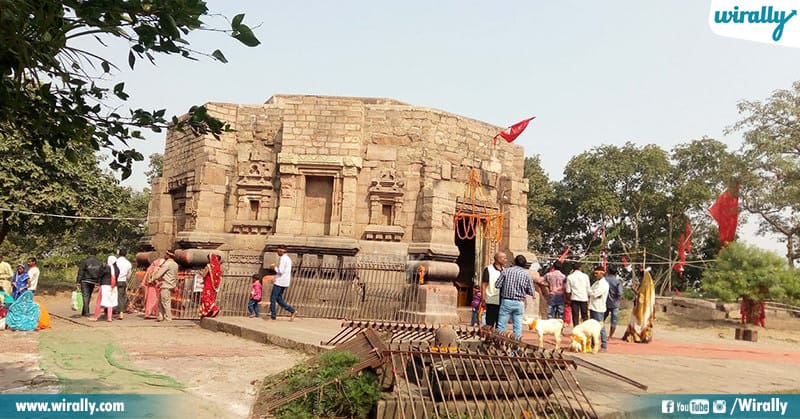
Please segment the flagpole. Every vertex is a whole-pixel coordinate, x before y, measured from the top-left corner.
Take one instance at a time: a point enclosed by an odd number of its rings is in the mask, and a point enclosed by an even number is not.
[[[662,285],[661,296],[665,295],[664,293],[664,289],[667,284],[669,284],[669,290],[671,290],[671,284],[673,268],[672,251],[673,251],[672,244],[672,230],[673,232],[672,216],[671,214],[667,214],[669,225],[669,247],[668,256],[669,268],[667,276],[664,285]]]

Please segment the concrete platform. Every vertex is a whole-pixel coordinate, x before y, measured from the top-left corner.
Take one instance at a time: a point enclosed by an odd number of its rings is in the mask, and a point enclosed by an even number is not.
[[[275,345],[284,348],[300,351],[310,355],[315,355],[331,348],[321,345],[321,342],[327,341],[341,331],[342,320],[306,318],[296,318],[293,322],[286,317],[279,317],[276,321],[263,316],[259,318],[235,317],[227,317],[205,318],[200,321],[200,326],[208,330],[227,333],[260,343]]]

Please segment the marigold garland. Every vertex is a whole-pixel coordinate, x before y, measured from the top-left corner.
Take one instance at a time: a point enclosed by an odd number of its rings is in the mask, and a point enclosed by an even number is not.
[[[469,211],[456,210],[454,217],[454,228],[457,237],[461,240],[467,240],[474,239],[477,235],[479,229],[483,229],[483,236],[493,242],[501,242],[503,234],[504,213],[492,211],[483,189],[482,184],[478,176],[477,170],[473,169],[471,172],[467,190],[465,193],[466,204],[469,205]],[[478,207],[482,207],[486,212],[480,213]]]

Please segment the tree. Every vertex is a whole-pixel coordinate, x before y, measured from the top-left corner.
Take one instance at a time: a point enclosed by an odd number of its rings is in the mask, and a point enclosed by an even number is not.
[[[91,149],[84,145],[74,157],[74,161],[70,161],[61,153],[46,145],[41,149],[42,155],[28,159],[26,151],[32,147],[31,142],[18,137],[6,138],[0,144],[0,191],[0,206],[3,210],[0,219],[0,245],[10,233],[15,231],[24,241],[23,250],[35,248],[37,241],[55,237],[73,227],[77,223],[75,219],[36,215],[31,213],[51,214],[69,216],[88,216],[105,215],[98,210],[107,205],[113,198],[117,181],[109,174],[101,171]]]
[[[761,217],[761,232],[770,231],[781,235],[786,244],[787,252],[786,257],[790,266],[800,255],[800,164],[800,81],[793,83],[792,89],[776,91],[764,101],[744,101],[738,104],[739,113],[744,117],[728,131],[744,131],[743,161],[751,170],[742,176],[741,198],[745,210]]]
[[[703,289],[710,296],[718,298],[724,301],[734,301],[741,298],[757,303],[762,303],[767,300],[775,300],[793,304],[800,304],[800,275],[797,270],[786,265],[785,261],[779,256],[771,252],[736,242],[731,242],[721,250],[716,261],[711,268],[705,272],[703,282]],[[747,317],[752,322],[759,317],[750,311]],[[752,304],[748,307],[757,307]]]
[[[159,132],[170,123],[165,117],[165,110],[129,109],[127,113],[118,110],[129,97],[125,90],[125,83],[113,81],[112,71],[118,69],[118,65],[94,52],[78,47],[76,41],[92,37],[101,45],[112,39],[122,40],[130,45],[127,64],[133,69],[137,60],[145,58],[153,64],[157,55],[178,55],[190,59],[207,56],[224,63],[228,61],[220,50],[205,53],[194,50],[184,36],[194,31],[207,29],[201,19],[210,13],[203,0],[124,1],[120,0],[97,1],[71,0],[0,0],[0,133],[2,141],[17,136],[29,139],[29,149],[42,157],[47,147],[64,153],[70,161],[78,161],[78,154],[87,147],[93,150],[109,149],[114,157],[110,164],[111,169],[121,169],[123,178],[130,176],[132,162],[142,160],[142,155],[128,146],[128,140],[143,138],[139,130],[143,128]],[[189,128],[196,134],[210,133],[217,136],[229,127],[223,122],[210,116],[203,106],[193,106],[184,119],[172,118],[170,122],[180,128]],[[253,47],[259,44],[251,29],[243,23],[244,15],[240,13],[231,20],[231,30],[224,31],[245,45]]]
[[[533,157],[526,157],[524,161],[524,176],[529,180],[529,191],[527,197],[527,221],[529,242],[528,244],[529,248],[541,248],[544,242],[544,234],[548,227],[552,228],[552,222],[555,218],[554,209],[551,204],[555,197],[553,187],[550,183],[548,178],[541,166],[540,158],[538,155]]]
[[[588,247],[600,244],[602,239],[593,234],[599,229],[614,233],[618,236],[613,241],[609,235],[605,236],[613,250],[638,253],[646,241],[652,243],[652,239],[661,239],[666,219],[663,209],[668,199],[667,193],[670,164],[665,151],[655,145],[637,146],[629,142],[621,147],[605,145],[572,157],[565,170],[565,176],[556,190],[562,201],[557,207],[563,225],[568,227],[566,241]]]
[[[163,174],[164,156],[159,153],[154,153],[149,156],[148,170],[145,173],[148,179],[155,177],[161,177]]]

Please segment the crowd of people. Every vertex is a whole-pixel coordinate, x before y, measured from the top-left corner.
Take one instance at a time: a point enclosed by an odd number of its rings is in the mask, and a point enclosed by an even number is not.
[[[133,267],[126,257],[126,252],[122,249],[118,254],[108,256],[105,263],[98,261],[95,250],[79,264],[75,288],[80,291],[82,302],[81,315],[92,321],[96,321],[105,314],[105,319],[111,323],[116,315],[119,320],[124,319],[125,313],[131,313],[139,309],[143,314],[145,319],[154,319],[158,322],[169,322],[173,320],[173,299],[178,283],[179,266],[175,259],[175,253],[172,249],[164,252],[163,256],[153,260],[142,273],[138,288],[130,290],[127,285],[132,276]],[[200,275],[203,282],[199,303],[199,317],[216,317],[220,310],[216,298],[222,282],[222,270],[219,256],[209,252],[208,261]],[[95,300],[93,315],[90,310],[93,292],[99,290]]]
[[[4,260],[4,256],[0,254],[0,330],[7,328],[13,330],[29,331],[42,329],[50,327],[49,315],[45,307],[34,296],[37,291],[41,271],[38,266],[36,258],[32,257],[28,258],[26,263],[19,263],[14,270],[9,263]]]
[[[608,341],[614,337],[618,326],[623,287],[617,266],[612,264],[594,266],[591,279],[584,271],[580,261],[569,264],[556,261],[550,269],[542,275],[538,271],[528,269],[528,262],[522,254],[515,257],[512,265],[507,267],[508,256],[503,252],[497,252],[494,256],[493,263],[485,267],[481,276],[481,286],[473,289],[471,325],[484,325],[495,328],[500,332],[505,332],[510,319],[515,337],[521,338],[526,296],[536,297],[536,289],[547,299],[547,319],[562,319],[564,323],[576,326],[592,318],[602,325],[600,337],[600,351],[607,351]],[[653,282],[649,272],[641,271],[641,282],[633,289],[635,295],[633,311],[627,328],[621,339],[632,342],[645,343],[652,339],[652,333],[655,297]],[[610,326],[606,332],[606,322]]]

